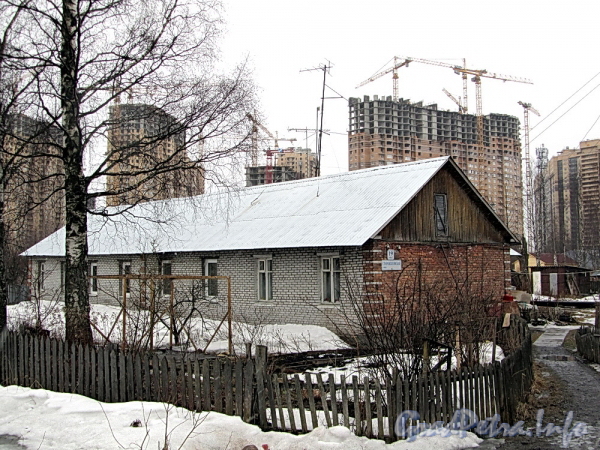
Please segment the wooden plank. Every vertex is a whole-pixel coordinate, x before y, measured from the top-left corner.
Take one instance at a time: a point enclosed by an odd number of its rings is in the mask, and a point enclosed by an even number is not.
[[[169,368],[166,356],[159,359],[159,393],[159,402],[171,403],[173,401],[169,397]]]
[[[384,422],[382,402],[382,396],[383,396],[380,382],[378,378],[375,378],[375,397],[377,420],[378,428],[377,437],[381,440],[384,436]]]
[[[159,401],[160,391],[160,364],[158,356],[155,352],[152,356],[152,363],[149,381],[147,387],[149,390],[149,397],[154,401]]]
[[[134,374],[132,378],[135,380],[134,385],[133,396],[132,398],[136,400],[141,401],[144,399],[143,394],[143,383],[142,362],[141,357],[139,352],[137,352],[133,358],[133,370]]]
[[[267,350],[265,346],[258,345],[256,346],[255,369],[256,377],[257,395],[258,405],[259,425],[262,429],[266,429],[267,425],[266,412],[265,385],[266,367]]]
[[[94,399],[98,399],[97,386],[97,351],[94,345],[89,347],[90,361],[90,397]]]
[[[329,412],[328,402],[327,397],[327,393],[324,387],[322,378],[321,373],[317,373],[316,376],[317,382],[317,386],[320,393],[321,406],[324,414],[327,427],[332,427],[332,421]]]
[[[39,337],[33,337],[34,357],[32,361],[34,369],[33,371],[34,375],[34,383],[32,383],[32,387],[39,388],[40,386],[40,370],[39,366],[40,358],[40,343]]]
[[[176,391],[178,394],[178,405],[185,408],[190,409],[188,403],[188,391],[186,371],[186,361],[187,359],[184,355],[184,359],[182,359],[180,367],[177,373]]]
[[[329,394],[331,401],[331,408],[332,422],[333,426],[339,426],[338,408],[337,395],[334,375],[330,373],[328,381],[329,385]]]
[[[213,371],[214,390],[215,394],[214,403],[214,411],[221,413],[223,412],[223,393],[222,386],[223,380],[221,368],[222,364],[220,360],[216,359],[214,362]],[[266,425],[266,415],[265,417],[265,427]]]
[[[202,402],[204,411],[212,411],[211,396],[211,385],[210,368],[210,364],[208,359],[204,359],[202,367],[202,371],[203,397]],[[248,411],[250,410],[252,398],[251,396],[248,401]],[[251,420],[249,416],[246,420],[247,421]],[[252,385],[250,385],[249,389],[252,390]]]
[[[340,387],[341,391],[342,401],[342,411],[344,423],[343,425],[347,428],[351,427],[350,426],[349,419],[349,412],[348,397],[346,380],[344,375],[341,375],[340,379],[341,381]]]
[[[77,393],[78,391],[77,369],[78,368],[77,363],[77,348],[74,343],[70,345],[69,359],[70,371],[70,393]]]
[[[387,377],[385,383],[387,407],[388,428],[389,432],[389,438],[392,439],[395,422],[395,419],[398,415],[395,408],[396,406],[396,391],[397,391],[395,383],[393,383],[392,378]]]
[[[110,363],[110,394],[111,402],[119,402],[119,384],[117,360],[117,353],[113,350],[111,350],[109,355]]]
[[[275,428],[281,430],[285,431],[287,429],[286,424],[285,417],[283,409],[283,399],[278,376],[275,372],[271,375],[272,381],[272,385],[274,388],[274,396],[275,396],[278,409],[279,417],[278,415],[279,421],[273,419],[273,424]]]
[[[300,416],[302,431],[306,433],[308,431],[306,418],[305,413],[304,402],[301,384],[298,374],[294,374],[294,381],[297,399]]]
[[[126,369],[125,373],[126,381],[126,401],[131,401],[136,398],[135,394],[136,380],[134,368],[134,354],[129,351],[122,353],[125,357],[125,365]]]
[[[178,396],[177,381],[177,369],[176,364],[173,357],[169,355],[163,359],[166,369],[167,376],[166,377],[166,382],[167,402],[177,406],[181,405],[180,404]]]
[[[97,370],[98,384],[97,399],[103,402],[105,399],[105,386],[104,381],[105,377],[104,362],[104,348],[98,348],[96,354],[97,352]]]
[[[239,358],[236,360],[235,369],[235,414],[240,417],[242,417],[243,411],[243,361]]]
[[[305,385],[309,406],[311,417],[312,424],[312,428],[315,429],[319,426],[318,421],[314,396],[314,391],[312,381],[312,375],[309,373],[305,373]]]
[[[438,402],[439,406],[438,413],[441,421],[447,421],[447,395],[446,391],[447,385],[445,376],[446,372],[435,371],[436,384],[438,388],[438,393],[439,397]]]
[[[244,374],[244,382],[243,405],[243,420],[246,422],[250,422],[254,417],[254,412],[252,402],[253,402],[254,392],[253,386],[254,382],[254,364],[253,359],[249,358],[246,362]]]
[[[202,381],[201,366],[197,358],[193,363],[194,371],[194,405],[193,409],[196,411],[202,411]],[[241,409],[239,415],[241,418]]]
[[[104,386],[105,398],[101,401],[110,402],[112,397],[112,385],[111,381],[112,375],[111,365],[110,350],[106,345],[103,349],[103,353],[102,357],[104,358]]]
[[[84,372],[85,374],[84,367],[84,358],[83,345],[79,344],[77,347],[77,393],[84,396],[84,381],[85,377]]]
[[[355,432],[357,436],[362,436],[364,433],[362,423],[361,415],[361,411],[360,392],[358,384],[358,377],[355,375],[353,375],[352,380],[353,396],[354,408],[355,428]]]
[[[371,398],[370,380],[368,376],[363,377],[364,395],[365,414],[366,428],[366,435],[369,439],[373,436],[372,423]]]
[[[479,365],[476,365],[473,369],[472,381],[473,380],[472,386],[474,401],[475,408],[474,410],[475,414],[479,417],[485,417],[482,411],[482,406],[480,401],[481,385],[481,381],[480,374]]]
[[[292,400],[291,390],[289,385],[288,380],[287,374],[282,373],[283,388],[285,392],[285,396],[287,403],[287,407],[290,425],[290,431],[294,433],[300,430],[296,426]]]
[[[90,346],[86,344],[83,348],[83,373],[84,377],[83,388],[83,395],[89,397],[90,397],[90,388],[91,382],[90,375],[91,377],[90,356]]]
[[[186,370],[185,377],[187,389],[187,403],[186,407],[193,412],[195,409],[194,377],[193,370],[193,363],[191,358],[187,358],[186,365]]]
[[[265,374],[265,381],[267,392],[267,398],[271,413],[271,425],[273,429],[277,429],[277,413],[275,401],[275,396],[274,387],[272,383],[272,378],[269,374]]]
[[[23,335],[19,334],[18,336],[19,354],[19,383],[21,386],[25,386],[28,384],[26,380],[26,374],[25,365],[26,359],[25,354],[25,347]],[[56,366],[60,360],[62,359],[58,359],[54,362]],[[57,386],[54,390],[59,391]]]

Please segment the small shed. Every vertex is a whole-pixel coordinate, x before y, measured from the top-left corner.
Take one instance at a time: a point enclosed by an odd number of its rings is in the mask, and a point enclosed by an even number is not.
[[[591,291],[590,277],[591,271],[587,269],[575,266],[555,265],[547,265],[530,267],[532,274],[533,294],[542,295],[553,297],[571,296],[588,295]]]

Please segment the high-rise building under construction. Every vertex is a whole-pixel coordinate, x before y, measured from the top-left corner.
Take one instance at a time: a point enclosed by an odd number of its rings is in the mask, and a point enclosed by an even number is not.
[[[391,97],[366,96],[362,99],[349,98],[349,170],[356,170],[369,167],[399,163],[443,156],[452,156],[499,216],[515,234],[521,236],[523,232],[523,192],[521,162],[521,146],[519,132],[520,121],[514,116],[499,114],[490,114],[484,117],[483,148],[478,147],[477,119],[475,115],[439,110],[435,104],[425,105],[421,102],[412,103],[404,98],[394,102]]]
[[[151,105],[141,104],[115,104],[110,107],[110,119],[111,125],[108,131],[107,159],[110,165],[110,174],[107,178],[107,190],[119,193],[115,195],[107,195],[106,206],[129,205],[144,201],[193,196],[204,193],[204,175],[201,165],[191,160],[185,148],[185,127],[172,116],[161,109]]]

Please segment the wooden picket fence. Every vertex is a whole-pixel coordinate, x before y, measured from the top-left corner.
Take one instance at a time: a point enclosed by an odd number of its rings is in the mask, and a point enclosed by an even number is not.
[[[61,340],[8,332],[0,340],[0,383],[4,385],[14,384],[82,395],[105,402],[124,402],[136,400],[166,402],[198,411],[214,411],[242,417],[245,421],[251,421],[253,412],[252,405],[255,388],[253,382],[255,369],[253,359],[236,359],[213,357],[202,357],[192,353],[188,354],[132,353],[122,351],[115,347],[103,347],[70,345]]]
[[[533,378],[531,340],[527,327],[521,320],[513,320],[506,334],[520,340],[517,348],[500,363],[455,370],[424,373],[407,380],[400,377],[384,380],[358,375],[336,379],[333,375],[270,373],[268,369],[267,347],[257,346],[254,358],[207,357],[195,354],[130,353],[115,348],[74,346],[59,340],[7,332],[0,340],[0,383],[34,387],[79,394],[107,402],[122,402],[134,400],[163,401],[198,411],[213,411],[240,416],[244,421],[258,424],[262,429],[305,433],[319,426],[346,425],[358,435],[394,441],[398,437],[393,433],[397,416],[407,410],[417,411],[425,422],[450,421],[456,409],[467,408],[483,419],[499,413],[503,421],[514,423],[518,402],[529,389]]]
[[[589,326],[585,326],[580,328],[575,335],[576,341],[577,352],[588,360],[596,363],[600,363],[600,329]]]

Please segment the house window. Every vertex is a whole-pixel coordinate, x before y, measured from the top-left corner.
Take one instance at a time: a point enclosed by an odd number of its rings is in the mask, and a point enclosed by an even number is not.
[[[95,278],[98,274],[98,267],[97,263],[93,262],[95,263],[90,263],[90,277],[92,277],[90,280],[90,295],[97,295],[98,293],[98,280],[99,279]]]
[[[434,221],[436,229],[436,236],[441,237],[448,236],[448,228],[447,205],[447,198],[446,194],[434,194]]]
[[[161,275],[172,275],[172,265],[171,261],[162,261],[161,264]],[[162,280],[163,284],[163,289],[162,289],[164,297],[165,296],[170,296],[172,291],[171,288],[172,287],[171,280],[167,279],[163,279],[165,280]]]
[[[272,259],[258,259],[258,300],[272,300]]]
[[[43,291],[44,289],[45,277],[46,276],[45,271],[45,261],[38,261],[37,264],[37,287],[38,293]]]
[[[321,260],[322,284],[322,301],[325,302],[331,303],[339,301],[340,297],[340,277],[341,273],[340,264],[340,257],[323,257]]]
[[[218,279],[208,279],[206,283],[206,296],[209,298],[215,298],[218,294]],[[204,273],[205,271],[205,276],[217,276],[218,273],[217,268],[217,259],[206,259],[205,262]]]
[[[131,261],[120,261],[119,264],[119,275],[127,275],[131,274]],[[122,297],[123,293],[123,283],[125,280],[125,286],[126,294],[129,295],[130,293],[130,280],[121,278],[119,281],[119,297]]]

